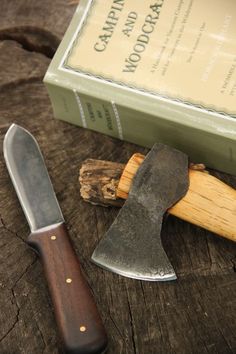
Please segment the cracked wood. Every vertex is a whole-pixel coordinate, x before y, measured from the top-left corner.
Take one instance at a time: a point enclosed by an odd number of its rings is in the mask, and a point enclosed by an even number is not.
[[[134,152],[147,153],[145,149],[58,121],[54,119],[50,102],[42,80],[52,56],[76,8],[71,1],[63,0],[48,1],[24,0],[1,0],[0,42],[1,49],[0,62],[0,136],[1,150],[4,135],[10,124],[14,122],[30,130],[38,140],[46,161],[49,172],[78,255],[89,284],[93,291],[109,337],[109,345],[108,354],[120,354],[213,353],[234,353],[236,349],[235,294],[236,287],[235,266],[235,245],[229,241],[213,237],[211,233],[190,225],[173,217],[167,219],[162,233],[163,244],[178,275],[178,281],[170,283],[148,283],[123,278],[100,269],[90,262],[90,257],[95,247],[117,214],[117,207],[105,208],[84,203],[80,195],[78,182],[79,168],[84,160],[88,157],[125,163]],[[61,350],[60,339],[57,332],[48,292],[41,265],[38,259],[25,242],[29,232],[28,226],[12,186],[1,153],[0,164],[0,307],[0,354],[59,354]],[[236,187],[236,178],[216,172],[215,174],[231,185]]]

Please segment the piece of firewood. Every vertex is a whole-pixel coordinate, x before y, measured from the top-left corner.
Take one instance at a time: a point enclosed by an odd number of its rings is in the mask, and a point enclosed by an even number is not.
[[[130,186],[132,181],[132,177],[136,172],[139,166],[144,159],[144,155],[139,154],[135,154],[135,159],[129,160],[129,168],[133,168],[132,171],[128,172],[125,164],[115,162],[93,159],[86,159],[83,163],[79,171],[80,193],[84,201],[88,202],[95,205],[108,206],[114,206],[121,207],[124,203],[124,199],[127,199]],[[191,168],[199,170],[203,170],[205,166],[201,164],[200,165],[192,164]],[[123,176],[122,180],[123,186],[119,190],[118,187],[120,182],[121,176]],[[130,178],[129,178],[123,174],[124,170],[126,174],[131,172]],[[126,183],[126,188],[124,185]]]
[[[80,191],[81,195],[84,200],[93,204],[98,204],[103,206],[107,206],[111,205],[116,206],[121,206],[125,201],[117,197],[116,192],[121,175],[125,167],[125,164],[100,160],[88,159],[84,161],[84,162],[80,170],[80,174],[79,179],[81,187]]]
[[[189,170],[189,178],[190,184],[187,194],[181,200],[168,210],[168,213],[176,216],[184,220],[208,230],[236,242],[236,227],[235,223],[236,215],[236,190],[227,185],[215,177],[200,170],[205,166],[199,166],[193,165]],[[104,166],[104,171],[97,167],[101,165],[95,160],[89,160],[89,166],[90,180],[86,179],[86,190],[87,188],[86,201],[95,202],[98,204],[115,205],[121,206],[120,198],[127,199],[132,180],[138,169],[146,156],[139,154],[134,154],[128,162],[126,166],[119,164],[103,161],[101,166]],[[82,196],[84,199],[84,178],[79,177],[82,184]],[[82,173],[87,170],[87,162],[81,168]],[[94,182],[90,190],[89,182],[90,184],[91,178]],[[115,174],[116,164],[119,168],[117,175]],[[96,171],[98,170],[93,179],[90,175]],[[105,180],[103,173],[107,174]],[[123,174],[120,173],[123,168]],[[119,202],[116,205],[115,201]]]

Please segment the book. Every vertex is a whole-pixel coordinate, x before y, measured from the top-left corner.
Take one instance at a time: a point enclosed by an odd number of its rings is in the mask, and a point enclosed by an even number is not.
[[[192,161],[204,163],[209,167],[230,173],[236,174],[236,29],[236,2],[232,0],[149,0],[142,1],[132,0],[81,0],[67,31],[49,67],[44,79],[51,99],[55,117],[88,129],[94,130],[107,135],[144,146],[150,147],[156,142],[161,142],[177,148],[187,153]]]

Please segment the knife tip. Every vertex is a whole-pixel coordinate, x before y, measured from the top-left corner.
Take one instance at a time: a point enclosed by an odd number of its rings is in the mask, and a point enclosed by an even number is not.
[[[16,125],[18,124],[12,123],[9,127],[5,135],[4,140],[5,140],[8,138],[6,137],[10,135],[8,134],[14,130],[20,126]]]
[[[8,129],[5,135],[3,142],[3,152],[5,160],[6,160],[7,156],[7,152],[9,144],[11,144],[12,138],[17,131],[22,130],[26,131],[25,129],[15,123],[12,123]]]

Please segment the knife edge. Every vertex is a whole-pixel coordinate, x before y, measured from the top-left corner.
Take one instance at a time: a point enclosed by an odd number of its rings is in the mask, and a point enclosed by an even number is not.
[[[3,144],[3,152],[9,174],[28,223],[32,232],[47,226],[64,222],[64,219],[47,170],[45,165],[43,156],[41,152],[38,144],[34,136],[25,129],[16,124],[12,124],[6,133]]]

